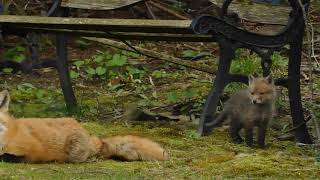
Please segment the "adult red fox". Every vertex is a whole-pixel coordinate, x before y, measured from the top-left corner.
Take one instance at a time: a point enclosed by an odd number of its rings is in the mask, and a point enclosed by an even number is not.
[[[267,77],[263,78],[256,78],[250,75],[249,78],[249,88],[241,90],[232,95],[229,100],[225,103],[225,107],[221,113],[214,122],[215,126],[219,125],[226,119],[230,120],[230,135],[234,143],[240,143],[244,140],[239,136],[239,132],[243,127],[245,130],[245,140],[248,146],[253,146],[253,128],[258,126],[258,145],[261,147],[265,147],[265,136],[268,123],[272,118],[274,113],[274,105],[276,94],[275,86],[271,74]]]
[[[73,118],[26,118],[14,119],[8,112],[10,97],[8,91],[5,90],[0,93],[0,155],[8,155],[18,157],[24,162],[34,163],[55,161],[58,162],[73,162],[71,163],[85,162],[89,157],[98,156],[104,158],[120,158],[127,161],[142,160],[168,160],[169,157],[166,151],[158,144],[148,139],[131,135],[110,137],[101,139],[94,136],[90,136],[88,132]]]

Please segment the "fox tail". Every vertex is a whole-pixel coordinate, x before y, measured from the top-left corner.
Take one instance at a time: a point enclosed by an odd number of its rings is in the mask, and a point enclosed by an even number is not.
[[[105,158],[115,158],[124,160],[128,161],[151,160],[168,160],[169,156],[167,152],[157,143],[149,139],[141,137],[129,135],[123,136],[115,136],[102,139],[101,140],[102,145],[100,151],[100,155]]]
[[[227,119],[228,113],[226,111],[222,111],[218,117],[211,122],[206,124],[208,127],[215,128],[221,126],[223,122]]]

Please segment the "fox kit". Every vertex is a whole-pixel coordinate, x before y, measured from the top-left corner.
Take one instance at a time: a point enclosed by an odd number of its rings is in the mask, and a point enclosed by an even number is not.
[[[7,90],[0,92],[0,155],[7,157],[19,157],[24,162],[47,162],[51,161],[62,162],[85,162],[89,157],[98,156],[104,158],[120,158],[127,161],[142,160],[168,160],[168,155],[160,145],[146,138],[128,135],[124,136],[117,136],[101,139],[90,135],[75,119],[69,118],[26,118],[16,119],[10,116],[8,112],[10,98]]]
[[[221,124],[224,120],[228,119],[230,122],[230,128],[229,132],[233,142],[237,143],[241,143],[243,141],[238,132],[243,128],[245,129],[245,141],[248,146],[253,146],[253,128],[258,126],[258,143],[259,147],[265,147],[265,138],[266,130],[268,123],[272,118],[274,113],[274,103],[276,94],[275,91],[275,86],[273,81],[271,75],[265,78],[256,78],[250,75],[249,78],[249,87],[234,94],[230,98],[225,104],[224,108],[222,112],[217,118],[214,124],[217,125]]]

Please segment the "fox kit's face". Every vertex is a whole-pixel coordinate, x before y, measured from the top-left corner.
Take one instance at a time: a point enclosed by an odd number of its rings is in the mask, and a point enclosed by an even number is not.
[[[0,92],[0,154],[1,156],[4,152],[6,137],[8,129],[8,121],[9,121],[7,113],[10,99],[8,91],[5,90],[5,91]]]
[[[249,76],[249,96],[253,104],[264,104],[264,103],[272,101],[275,95],[275,87],[271,76],[269,75],[268,77],[264,78],[254,78],[253,76]]]

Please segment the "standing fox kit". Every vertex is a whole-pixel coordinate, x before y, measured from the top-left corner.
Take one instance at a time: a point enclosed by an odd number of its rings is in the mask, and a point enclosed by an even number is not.
[[[245,131],[245,141],[248,146],[253,146],[253,131],[254,127],[258,127],[258,147],[265,147],[265,136],[268,123],[272,118],[274,113],[274,103],[276,94],[275,90],[275,86],[273,81],[271,75],[265,78],[256,78],[250,75],[249,78],[249,86],[247,89],[241,90],[232,95],[228,101],[226,102],[223,110],[214,123],[217,125],[221,124],[224,120],[228,119],[230,122],[230,128],[229,132],[233,142],[237,143],[241,143],[243,140],[239,134],[239,132],[243,127]]]
[[[0,92],[0,155],[7,155],[21,157],[23,162],[47,162],[51,161],[64,162],[85,162],[89,157],[98,156],[104,158],[119,158],[130,161],[139,160],[168,160],[168,155],[162,147],[157,143],[145,138],[130,135],[122,136],[116,136],[102,139],[92,136],[75,120],[71,118],[27,118],[15,119],[8,114],[9,103],[10,99],[8,91],[4,91]]]

